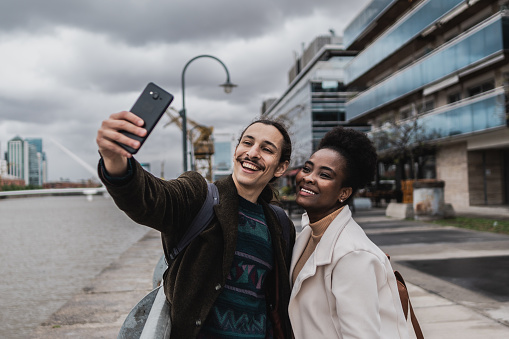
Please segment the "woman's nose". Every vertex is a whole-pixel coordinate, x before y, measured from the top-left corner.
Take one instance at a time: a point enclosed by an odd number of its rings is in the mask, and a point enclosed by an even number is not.
[[[314,182],[314,177],[312,173],[308,173],[302,177],[305,182],[312,183]]]

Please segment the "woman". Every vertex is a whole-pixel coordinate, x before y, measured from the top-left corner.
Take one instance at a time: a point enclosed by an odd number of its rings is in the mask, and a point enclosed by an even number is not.
[[[307,211],[302,218],[302,231],[295,243],[290,271],[293,287],[289,307],[289,313],[295,338],[328,338],[385,338],[389,339],[408,338],[408,332],[392,267],[386,255],[372,242],[353,219],[348,205],[357,191],[373,179],[376,166],[376,151],[366,135],[358,131],[337,127],[326,134],[315,152],[296,176],[297,192],[296,202]]]

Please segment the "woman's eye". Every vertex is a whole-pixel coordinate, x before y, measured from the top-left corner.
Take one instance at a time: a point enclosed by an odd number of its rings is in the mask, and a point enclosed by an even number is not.
[[[328,179],[330,178],[330,175],[327,173],[323,173],[322,172],[321,177]]]
[[[310,171],[311,170],[307,167],[303,167],[301,171],[305,173],[309,173]]]

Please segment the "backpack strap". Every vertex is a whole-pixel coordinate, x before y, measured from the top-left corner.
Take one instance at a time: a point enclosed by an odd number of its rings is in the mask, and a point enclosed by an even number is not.
[[[219,195],[218,190],[216,185],[212,183],[208,183],[208,189],[207,196],[200,210],[191,223],[188,229],[184,235],[180,240],[176,247],[173,248],[170,253],[170,259],[173,261],[183,249],[207,227],[214,217],[214,213],[213,206],[219,203]]]
[[[219,193],[216,185],[212,183],[208,183],[208,189],[207,196],[200,210],[191,223],[188,229],[177,245],[170,251],[170,258],[172,262],[175,259],[183,249],[207,227],[212,220],[214,213],[213,206],[219,203]],[[269,205],[276,215],[277,218],[282,227],[283,236],[285,243],[285,253],[287,259],[290,254],[290,221],[284,210],[280,207],[275,205],[269,204]]]
[[[285,242],[285,254],[286,258],[290,258],[290,227],[291,227],[289,218],[286,213],[281,207],[271,204],[269,204],[269,205],[276,215],[277,218],[282,228],[283,238]]]

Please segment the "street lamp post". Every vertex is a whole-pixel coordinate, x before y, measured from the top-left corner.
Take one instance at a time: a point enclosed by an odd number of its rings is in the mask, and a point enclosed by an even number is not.
[[[226,82],[218,86],[225,88],[224,89],[225,93],[231,93],[232,89],[237,86],[230,82],[230,76],[227,68],[221,60],[216,57],[209,55],[199,55],[189,60],[186,64],[182,72],[181,80],[182,82],[182,108],[179,113],[182,119],[182,124],[183,160],[183,165],[184,171],[188,171],[187,152],[187,121],[185,103],[185,72],[190,63],[195,60],[199,58],[211,58],[219,62],[224,68],[226,72],[227,77]]]

